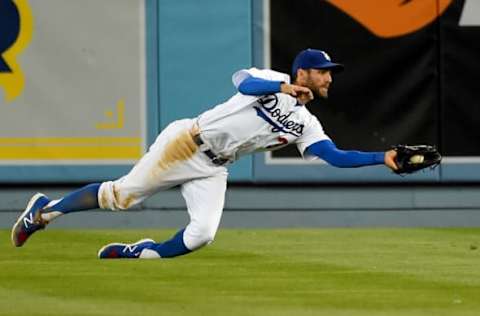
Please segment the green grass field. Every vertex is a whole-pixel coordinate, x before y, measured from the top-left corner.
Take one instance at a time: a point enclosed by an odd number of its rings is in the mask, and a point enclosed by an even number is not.
[[[480,315],[480,248],[480,229],[336,229],[220,230],[214,243],[198,252],[180,258],[160,260],[96,260],[96,252],[103,244],[115,241],[133,241],[147,236],[159,240],[167,238],[174,231],[160,230],[50,230],[35,235],[23,248],[14,249],[10,244],[9,230],[0,230],[0,315],[296,315],[347,315],[351,316],[362,315]]]

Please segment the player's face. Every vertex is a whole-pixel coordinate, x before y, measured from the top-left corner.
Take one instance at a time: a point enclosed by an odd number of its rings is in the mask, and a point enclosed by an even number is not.
[[[324,98],[328,98],[328,90],[330,85],[332,81],[331,71],[326,69],[309,69],[305,77],[305,82],[304,86],[308,87],[315,94]]]

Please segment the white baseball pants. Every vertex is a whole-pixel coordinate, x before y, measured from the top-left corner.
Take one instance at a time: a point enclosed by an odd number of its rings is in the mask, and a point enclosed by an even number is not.
[[[190,219],[184,233],[184,243],[188,249],[193,250],[212,242],[218,228],[223,210],[228,172],[224,166],[214,165],[210,160],[198,147],[194,142],[191,135],[192,131],[195,127],[195,120],[186,119],[173,122],[161,132],[154,143],[128,174],[114,181],[105,182],[101,184],[98,195],[100,207],[104,209],[123,210],[140,203],[150,196],[161,190],[165,190],[177,185],[181,185],[181,192],[186,202]]]

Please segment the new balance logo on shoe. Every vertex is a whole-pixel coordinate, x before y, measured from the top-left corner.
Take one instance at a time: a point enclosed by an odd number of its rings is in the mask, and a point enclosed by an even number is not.
[[[123,250],[122,252],[125,253],[129,252],[130,253],[134,253],[135,251],[138,247],[138,245],[126,245]]]
[[[25,228],[29,229],[29,224],[33,224],[34,222],[33,217],[33,213],[31,213],[30,212],[29,217],[24,217],[23,220]]]

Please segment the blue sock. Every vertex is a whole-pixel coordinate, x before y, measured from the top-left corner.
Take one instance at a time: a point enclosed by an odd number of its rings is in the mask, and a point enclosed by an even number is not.
[[[101,183],[93,183],[95,184],[90,184],[75,191],[74,191],[67,195],[55,204],[45,209],[46,213],[54,211],[60,212],[64,214],[74,212],[92,209],[99,208],[98,197],[98,191]]]
[[[167,258],[174,257],[186,254],[192,251],[186,247],[183,241],[183,236],[185,229],[183,229],[178,232],[171,239],[166,241],[162,243],[155,244],[148,248],[157,252],[163,258]]]

